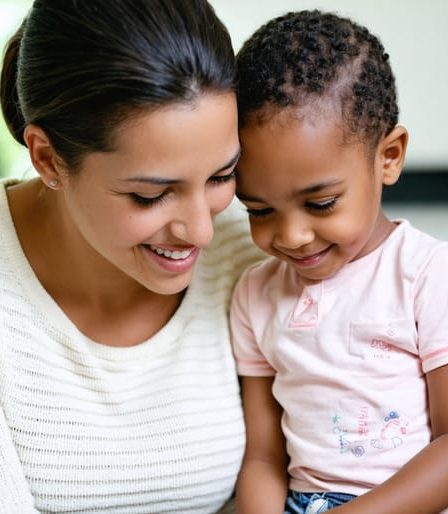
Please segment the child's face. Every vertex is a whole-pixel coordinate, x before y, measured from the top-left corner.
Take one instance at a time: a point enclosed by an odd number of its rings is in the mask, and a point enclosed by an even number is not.
[[[327,120],[302,120],[277,116],[260,125],[252,124],[241,130],[242,156],[237,166],[238,170],[237,194],[247,207],[250,217],[251,230],[254,241],[265,252],[292,264],[305,281],[318,281],[332,276],[344,265],[369,253],[384,240],[393,228],[393,224],[385,218],[380,208],[383,178],[379,156],[369,156],[365,145],[344,143],[341,125]]]

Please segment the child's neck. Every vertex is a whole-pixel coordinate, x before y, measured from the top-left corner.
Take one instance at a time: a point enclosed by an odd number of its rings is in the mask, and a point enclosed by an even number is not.
[[[387,218],[382,209],[379,213],[377,220],[367,243],[363,249],[351,262],[359,259],[373,252],[374,251],[387,240],[390,235],[395,229],[397,226],[397,224]]]

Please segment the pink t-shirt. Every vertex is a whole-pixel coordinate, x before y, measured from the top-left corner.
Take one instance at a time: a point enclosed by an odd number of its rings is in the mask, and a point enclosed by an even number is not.
[[[448,243],[441,242],[415,229],[406,221],[402,221],[383,244],[368,255],[348,264],[333,277],[315,285],[303,287],[294,269],[281,261],[270,259],[248,270],[240,281],[235,291],[231,314],[234,348],[239,374],[245,376],[275,376],[273,394],[284,409],[282,423],[290,459],[290,489],[303,492],[324,491],[344,492],[358,495],[385,481],[431,441],[424,373],[448,363]]]

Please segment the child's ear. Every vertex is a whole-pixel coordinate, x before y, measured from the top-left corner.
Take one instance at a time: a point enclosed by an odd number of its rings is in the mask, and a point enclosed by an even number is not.
[[[25,128],[24,135],[24,140],[27,145],[33,166],[38,173],[43,182],[52,189],[60,189],[62,184],[61,176],[63,175],[63,168],[61,162],[44,130],[36,125],[30,124]]]
[[[398,179],[401,173],[404,163],[408,139],[408,133],[405,127],[397,125],[391,132],[380,141],[377,151],[377,165],[380,169],[379,171],[382,175],[382,183],[385,185],[393,185]]]

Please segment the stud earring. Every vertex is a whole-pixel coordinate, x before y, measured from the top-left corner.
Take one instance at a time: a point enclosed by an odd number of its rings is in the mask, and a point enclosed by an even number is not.
[[[51,179],[48,184],[50,188],[55,189],[58,185],[58,180],[56,179]]]

